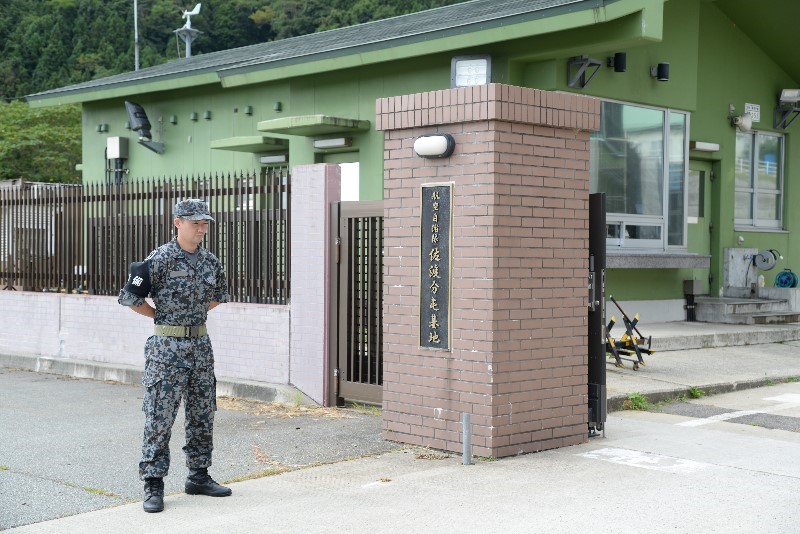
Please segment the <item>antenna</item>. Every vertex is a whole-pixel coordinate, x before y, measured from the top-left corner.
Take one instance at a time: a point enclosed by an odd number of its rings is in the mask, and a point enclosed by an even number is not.
[[[185,42],[185,57],[191,57],[191,43],[198,37],[201,32],[192,28],[191,23],[191,16],[199,14],[201,7],[201,3],[197,3],[191,11],[183,11],[182,18],[186,19],[186,24],[181,28],[173,32]]]

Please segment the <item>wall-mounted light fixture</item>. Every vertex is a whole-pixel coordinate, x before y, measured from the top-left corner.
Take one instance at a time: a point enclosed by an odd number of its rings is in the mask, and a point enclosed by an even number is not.
[[[454,56],[451,60],[451,88],[482,85],[490,83],[491,79],[491,56],[487,55],[468,55],[466,56]]]
[[[198,119],[198,113],[194,112],[190,113],[190,120],[195,121],[199,120]]]
[[[742,115],[731,117],[730,121],[732,126],[736,127],[737,131],[742,132],[747,132],[751,131],[753,122],[751,114],[748,112],[742,113]]]
[[[730,104],[728,116],[731,126],[735,126],[738,132],[747,132],[751,131],[753,122],[752,116],[748,111],[740,115],[736,115],[734,104]]]
[[[313,145],[315,149],[326,149],[348,147],[352,146],[352,138],[346,137],[341,138],[319,139],[313,140]]]
[[[615,72],[626,72],[627,66],[627,56],[625,52],[617,52],[612,56],[607,58],[607,66],[613,68]]]
[[[783,89],[779,97],[778,105],[774,111],[774,128],[779,129],[786,129],[797,117],[800,113],[800,89]]]
[[[260,164],[270,164],[283,163],[287,162],[288,158],[287,154],[280,154],[276,155],[260,156]]]
[[[669,81],[670,73],[670,64],[666,62],[662,62],[650,68],[650,75],[658,81],[664,82]]]
[[[586,56],[577,56],[569,58],[567,65],[567,83],[569,87],[582,89],[586,87],[590,81],[596,74],[601,66],[601,61]],[[587,72],[589,73],[587,78]]]
[[[212,112],[210,111],[205,111],[203,115],[203,118],[206,120],[211,120],[212,116]]]
[[[417,138],[414,143],[414,151],[418,156],[428,158],[442,158],[449,157],[453,152],[455,148],[455,141],[452,135],[446,133],[444,134],[433,134],[423,135]]]
[[[281,112],[282,110],[282,104],[280,101],[276,101],[273,106],[273,111],[277,112]]]
[[[247,115],[252,115],[253,113],[253,108],[251,105],[247,105],[244,109],[244,113]]]
[[[171,115],[169,118],[169,122],[174,125],[176,125],[178,121],[178,117],[175,115]]]
[[[716,143],[697,141],[690,141],[690,150],[694,151],[703,152],[716,152],[720,150],[720,144]]]
[[[128,130],[132,129],[131,128],[131,124],[130,121],[126,121],[124,124],[124,128]]]

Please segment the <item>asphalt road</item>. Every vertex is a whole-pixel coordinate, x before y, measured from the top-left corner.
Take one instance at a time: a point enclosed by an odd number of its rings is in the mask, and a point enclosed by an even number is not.
[[[141,411],[142,387],[0,368],[0,530],[141,500],[143,483],[137,478],[144,418]],[[215,420],[214,463],[209,472],[219,482],[238,480],[255,474],[341,460],[398,448],[398,444],[382,440],[380,416],[347,409],[310,409],[274,407],[268,404],[235,402],[221,398]],[[187,470],[181,448],[184,441],[182,413],[175,424],[171,444],[172,465],[164,486],[167,494],[182,492]]]

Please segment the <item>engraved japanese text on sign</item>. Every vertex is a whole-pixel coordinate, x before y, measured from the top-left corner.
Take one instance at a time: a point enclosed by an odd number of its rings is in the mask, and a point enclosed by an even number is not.
[[[452,184],[429,185],[421,187],[421,231],[420,284],[420,347],[450,350],[451,296],[452,205]]]

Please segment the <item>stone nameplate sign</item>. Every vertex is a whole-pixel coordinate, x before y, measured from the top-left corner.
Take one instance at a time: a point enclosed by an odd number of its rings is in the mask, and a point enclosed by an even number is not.
[[[445,350],[451,350],[451,309],[452,203],[453,183],[446,184],[424,184],[421,188],[420,305],[420,347]]]

